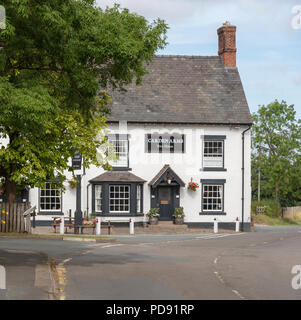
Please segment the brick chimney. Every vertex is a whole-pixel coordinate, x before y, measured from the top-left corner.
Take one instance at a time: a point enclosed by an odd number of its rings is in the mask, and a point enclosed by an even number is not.
[[[236,67],[236,50],[237,52],[236,45],[236,26],[231,25],[230,22],[226,22],[217,30],[219,46],[218,53],[223,59],[225,68],[226,67]]]

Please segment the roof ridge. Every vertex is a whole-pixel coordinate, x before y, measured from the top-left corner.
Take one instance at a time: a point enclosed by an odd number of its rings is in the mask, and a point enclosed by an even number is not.
[[[175,58],[173,57],[183,58],[200,59],[220,59],[220,56],[216,55],[218,56],[209,56],[193,55],[167,55],[161,54],[163,55],[156,55],[153,57],[158,58]]]

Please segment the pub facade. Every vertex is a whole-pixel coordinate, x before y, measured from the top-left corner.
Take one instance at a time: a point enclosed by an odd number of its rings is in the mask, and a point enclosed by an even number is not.
[[[80,207],[83,214],[92,214],[115,221],[122,217],[132,219],[141,223],[146,220],[146,215],[151,208],[159,208],[161,221],[172,221],[175,208],[183,207],[185,216],[183,221],[190,227],[202,227],[211,226],[215,218],[225,227],[232,228],[238,218],[244,230],[250,229],[251,183],[250,154],[251,146],[250,131],[252,120],[236,64],[236,44],[235,39],[236,27],[226,23],[218,29],[219,47],[218,56],[156,56],[150,65],[141,86],[131,84],[126,87],[126,92],[110,91],[113,101],[108,119],[108,139],[119,159],[111,162],[112,172],[91,165],[89,169],[78,171],[82,181],[76,188],[72,188],[67,180],[64,192],[54,188],[51,182],[46,183],[44,188],[31,189],[29,194],[30,202],[37,205],[38,213],[36,220],[37,225],[50,225],[53,216],[73,214],[76,210],[76,199],[80,195]],[[194,190],[189,187],[192,181],[199,186]]]

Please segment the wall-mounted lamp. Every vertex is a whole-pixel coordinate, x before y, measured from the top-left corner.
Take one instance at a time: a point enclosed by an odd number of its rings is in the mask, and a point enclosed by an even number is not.
[[[168,185],[169,184],[171,184],[172,180],[172,176],[168,173],[166,177]]]

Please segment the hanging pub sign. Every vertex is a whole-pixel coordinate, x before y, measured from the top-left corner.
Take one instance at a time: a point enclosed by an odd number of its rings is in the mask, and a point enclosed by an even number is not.
[[[185,136],[184,134],[176,133],[171,133],[173,134],[167,133],[162,134],[160,133],[155,133],[151,134],[146,134],[145,137],[145,144],[146,152],[151,153],[184,153],[185,151]]]
[[[74,169],[75,170],[79,170],[81,169],[82,161],[82,155],[76,150],[72,159],[72,166]]]

